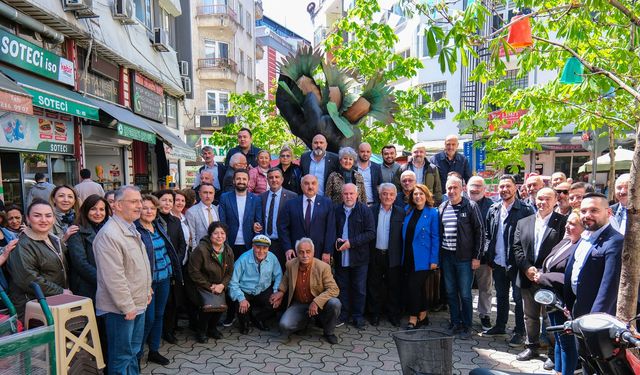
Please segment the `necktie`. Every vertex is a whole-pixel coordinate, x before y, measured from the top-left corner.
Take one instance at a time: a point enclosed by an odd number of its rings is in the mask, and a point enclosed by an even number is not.
[[[211,207],[206,207],[208,216],[208,223],[211,224],[214,220],[211,210]]]
[[[307,233],[307,235],[310,231],[311,221],[311,212],[312,200],[308,198],[307,201],[307,207],[305,213],[305,230]]]
[[[269,236],[272,235],[273,231],[273,216],[274,212],[275,200],[277,196],[276,193],[272,193],[271,201],[269,207],[267,225],[267,233]]]

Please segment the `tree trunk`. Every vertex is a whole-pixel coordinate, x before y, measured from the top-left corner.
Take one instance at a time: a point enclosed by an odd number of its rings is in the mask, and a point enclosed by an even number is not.
[[[614,197],[615,187],[616,170],[615,165],[615,134],[613,126],[610,125],[608,126],[609,146],[610,166],[608,182],[608,200],[612,201]]]
[[[636,140],[633,159],[630,172],[629,193],[629,201],[627,209],[627,223],[622,255],[622,265],[617,303],[617,317],[624,321],[629,321],[636,315],[638,295],[638,291],[640,280],[640,235],[636,235],[640,232],[640,184],[638,180],[640,176],[638,168],[640,167],[640,121],[636,125]]]

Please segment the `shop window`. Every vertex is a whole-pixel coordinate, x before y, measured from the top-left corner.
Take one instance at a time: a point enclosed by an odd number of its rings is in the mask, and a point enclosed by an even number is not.
[[[165,10],[161,8],[160,15],[160,23],[161,27],[165,33],[168,37],[169,43],[172,48],[176,49],[175,34],[175,18]]]
[[[207,115],[226,115],[229,109],[229,93],[220,91],[206,91],[207,103]]]
[[[166,96],[166,126],[177,129],[178,128],[177,103],[177,99],[170,96]]]
[[[430,102],[434,102],[442,98],[446,98],[446,81],[442,81],[440,82],[430,83],[423,86],[422,89],[426,92],[427,96],[421,98],[421,104],[424,105]],[[431,120],[440,120],[446,118],[446,110],[440,111],[435,111],[431,113]]]

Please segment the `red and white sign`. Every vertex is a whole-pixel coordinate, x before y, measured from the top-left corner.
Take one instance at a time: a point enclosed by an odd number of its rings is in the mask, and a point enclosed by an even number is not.
[[[492,132],[494,130],[498,122],[502,129],[511,129],[516,122],[525,114],[529,111],[525,109],[523,110],[519,110],[515,112],[507,112],[500,110],[489,113],[488,117],[489,123],[489,128]],[[499,121],[492,121],[497,120]]]

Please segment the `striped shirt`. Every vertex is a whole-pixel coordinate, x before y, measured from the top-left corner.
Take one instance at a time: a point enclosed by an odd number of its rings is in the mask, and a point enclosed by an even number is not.
[[[457,216],[459,212],[460,205],[455,205],[447,204],[442,216],[443,230],[442,245],[443,249],[451,251],[456,251],[457,223]]]
[[[153,279],[154,282],[162,281],[170,277],[172,273],[171,263],[166,246],[164,240],[157,229],[151,234],[151,237],[153,242],[155,265]]]

